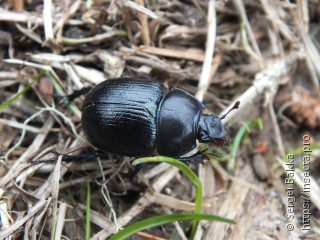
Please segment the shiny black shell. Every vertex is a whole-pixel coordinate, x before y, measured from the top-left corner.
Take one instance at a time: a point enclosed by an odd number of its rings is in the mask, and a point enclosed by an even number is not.
[[[82,124],[84,132],[89,142],[98,149],[103,151],[126,156],[148,156],[157,154],[172,157],[177,157],[181,156],[195,148],[198,135],[198,127],[204,107],[198,100],[184,90],[176,88],[167,92],[165,88],[159,83],[154,81],[129,78],[118,78],[104,81],[91,90],[87,95],[84,101],[82,112]]]
[[[164,95],[164,88],[159,82],[126,78],[115,79],[107,80],[99,84],[88,93],[84,101],[82,113],[82,125],[86,136],[89,142],[98,149],[108,152],[126,156],[146,156],[154,154],[156,148],[157,120],[158,107]]]
[[[170,91],[165,97],[161,103],[159,109],[157,124],[158,133],[157,138],[157,150],[160,155],[175,157],[182,156],[196,147],[196,141],[198,133],[198,125],[201,114],[204,107],[198,100],[184,90],[176,88]]]

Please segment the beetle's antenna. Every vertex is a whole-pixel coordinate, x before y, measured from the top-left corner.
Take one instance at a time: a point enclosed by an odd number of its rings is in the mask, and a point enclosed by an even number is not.
[[[221,117],[220,116],[220,120],[224,119],[230,112],[234,110],[239,108],[240,102],[241,101],[237,101],[231,109],[225,114]]]

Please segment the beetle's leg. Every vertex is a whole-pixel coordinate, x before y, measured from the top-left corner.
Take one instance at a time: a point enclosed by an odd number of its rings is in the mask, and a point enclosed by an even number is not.
[[[63,154],[62,162],[63,161],[67,162],[84,161],[90,160],[100,157],[104,158],[107,157],[108,153],[97,150],[95,152],[89,153],[80,154],[74,155]]]
[[[59,155],[62,155],[62,161],[67,162],[85,161],[94,159],[98,157],[104,157],[108,155],[108,153],[97,150],[94,152],[90,153],[78,154],[74,155],[66,154],[62,154],[58,153],[54,148],[53,153],[57,156],[47,159],[33,159],[32,158],[31,163],[47,163],[56,162],[58,158]]]
[[[65,101],[69,102],[68,103],[73,101],[77,98],[88,93],[92,88],[90,87],[85,87],[79,90],[76,90],[72,93],[68,95],[62,96],[59,98],[61,99],[60,102],[61,103]]]
[[[127,174],[127,178],[132,179],[134,178],[143,167],[144,165],[144,163],[142,163],[137,165],[136,165],[133,171],[132,171]]]
[[[201,151],[198,152],[190,156],[185,157],[181,157],[175,158],[178,160],[183,162],[187,164],[201,163],[202,165],[204,164],[204,160],[209,160],[209,157],[206,155]]]

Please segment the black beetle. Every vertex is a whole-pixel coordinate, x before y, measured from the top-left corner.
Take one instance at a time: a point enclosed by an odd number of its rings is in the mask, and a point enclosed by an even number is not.
[[[177,88],[167,91],[162,84],[155,81],[148,81],[140,79],[130,78],[118,78],[107,80],[99,84],[91,90],[86,96],[83,104],[82,113],[82,124],[84,132],[89,142],[100,151],[134,157],[156,155],[161,155],[176,158],[186,162],[197,161],[203,162],[204,156],[201,152],[189,157],[180,157],[196,148],[196,140],[203,143],[212,143],[219,146],[222,146],[229,141],[229,136],[219,117],[214,114],[207,115],[202,113],[204,109],[204,105],[187,92],[181,89]],[[237,103],[232,109],[239,107]]]

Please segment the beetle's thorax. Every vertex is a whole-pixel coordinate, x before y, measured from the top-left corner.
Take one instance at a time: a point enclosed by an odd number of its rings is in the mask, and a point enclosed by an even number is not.
[[[212,143],[219,146],[222,146],[230,142],[229,134],[223,125],[220,119],[217,115],[213,114],[208,115],[204,114],[200,117],[198,128],[198,138],[199,142],[206,143]]]
[[[181,89],[175,88],[168,92],[166,96],[163,99],[159,106],[157,118],[157,150],[158,154],[173,157],[178,157],[183,155],[192,150],[196,147],[197,133],[197,125],[202,111],[204,107],[201,102],[200,102],[190,94]]]

